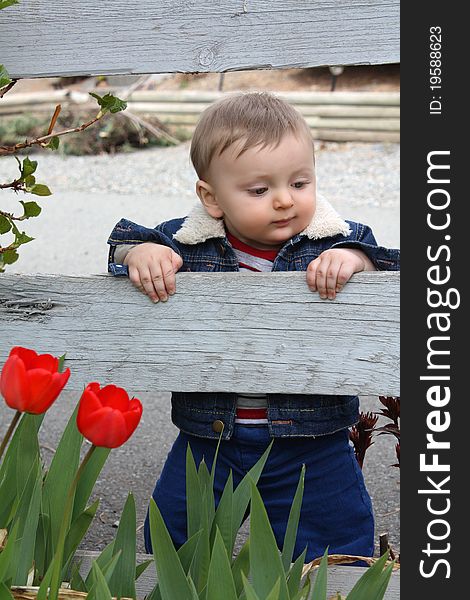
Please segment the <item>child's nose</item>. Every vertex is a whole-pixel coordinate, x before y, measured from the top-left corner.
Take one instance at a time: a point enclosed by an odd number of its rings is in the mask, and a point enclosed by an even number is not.
[[[275,194],[274,199],[274,208],[288,208],[293,206],[294,202],[291,193],[289,189],[278,189]]]

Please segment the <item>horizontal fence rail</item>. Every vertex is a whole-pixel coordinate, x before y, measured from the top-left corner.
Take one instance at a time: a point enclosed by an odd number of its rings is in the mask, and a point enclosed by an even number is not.
[[[122,385],[137,391],[180,391],[294,393],[399,395],[399,272],[376,272],[356,274],[334,301],[322,300],[306,286],[304,273],[181,273],[177,275],[177,294],[166,303],[153,304],[132,286],[129,279],[100,275],[86,277],[4,274],[0,276],[0,360],[4,361],[11,346],[20,345],[57,355],[67,354],[66,363],[73,372],[67,388],[79,390],[89,381]]]
[[[310,127],[314,138],[325,141],[400,142],[400,97],[398,92],[302,92],[278,92],[277,94],[285,99],[297,108],[305,118]],[[134,91],[128,98],[128,112],[156,117],[170,128],[183,128],[192,134],[201,112],[213,102],[226,94],[219,92],[212,93],[141,91]],[[16,115],[33,111],[38,113],[47,112],[52,114],[57,103],[61,103],[63,107],[86,108],[90,106],[90,96],[82,92],[62,90],[57,91],[34,93],[14,93],[6,96],[0,103],[0,115]],[[93,110],[96,110],[96,103],[92,102]]]
[[[399,62],[399,0],[307,0],[247,0],[211,2],[207,0],[141,0],[132,3],[125,0],[84,0],[72,3],[67,0],[21,0],[21,2],[0,12],[0,60],[14,78],[82,75],[184,72],[211,72],[271,68],[295,68],[328,65],[379,64]]]

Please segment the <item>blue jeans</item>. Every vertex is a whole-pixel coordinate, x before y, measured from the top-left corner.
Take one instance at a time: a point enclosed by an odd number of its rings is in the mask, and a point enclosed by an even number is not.
[[[337,553],[372,556],[374,549],[374,524],[371,501],[365,486],[362,474],[349,442],[348,429],[317,438],[305,437],[276,438],[258,484],[279,548],[282,547],[289,512],[298,482],[302,464],[306,465],[305,486],[294,559],[307,547],[307,562],[321,556],[328,546],[330,554]],[[176,547],[180,547],[187,539],[186,518],[185,472],[186,450],[189,442],[197,467],[203,456],[210,470],[218,441],[193,436],[180,432],[170,452],[154,490],[153,495]],[[220,498],[231,468],[235,487],[261,456],[271,441],[267,426],[252,426],[236,425],[233,437],[221,443],[217,461],[214,490],[217,504]],[[146,551],[152,553],[149,528],[149,518],[147,513],[144,530]]]

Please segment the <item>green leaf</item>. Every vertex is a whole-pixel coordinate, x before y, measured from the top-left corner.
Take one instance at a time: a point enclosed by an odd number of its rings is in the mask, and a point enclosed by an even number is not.
[[[321,560],[319,568],[316,574],[313,589],[313,597],[322,599],[327,597],[327,579],[328,557],[328,549],[327,547]]]
[[[148,567],[149,565],[153,563],[152,559],[144,561],[144,562],[137,565],[135,571],[135,580],[137,580],[145,571]]]
[[[19,3],[19,0],[0,0],[0,10],[4,9],[8,7]]]
[[[287,582],[288,589],[290,598],[292,598],[298,593],[302,575],[303,566],[304,566],[307,549],[306,547],[300,556],[296,559],[289,572]],[[323,598],[319,595],[319,599]]]
[[[19,256],[16,250],[17,249],[8,249],[1,253],[0,252],[0,257],[3,264],[12,264],[18,260]]]
[[[66,358],[66,353],[65,353],[59,357],[58,370],[59,373],[63,373],[65,369],[64,367],[64,363]]]
[[[29,236],[24,232],[20,232],[15,234],[15,244],[18,246],[29,242],[34,240],[35,239]]]
[[[249,550],[250,542],[249,537],[245,543],[242,547],[234,561],[232,567],[232,573],[236,589],[237,595],[239,597],[243,589],[243,582],[242,575],[248,577],[249,572],[250,568],[249,557]]]
[[[46,185],[42,184],[35,184],[30,189],[26,190],[35,195],[42,196],[47,196],[51,195],[51,191],[50,190]]]
[[[71,589],[76,591],[85,592],[89,591],[80,573],[80,568],[82,563],[82,559],[78,562],[74,562],[71,568],[70,585]]]
[[[191,564],[192,559],[196,551],[200,536],[202,532],[201,530],[189,538],[178,550],[177,553],[180,560],[183,568],[186,574],[188,574]]]
[[[200,530],[201,515],[202,509],[202,492],[193,455],[189,443],[188,444],[186,454],[186,496],[187,518],[187,529],[188,539]]]
[[[93,586],[87,596],[87,600],[112,600],[112,595],[106,582],[106,580],[100,568],[96,563],[95,560],[92,565],[92,570],[94,582]]]
[[[206,600],[237,600],[237,595],[230,564],[223,538],[217,527],[215,535],[215,539],[212,551],[207,581]]]
[[[35,184],[36,180],[35,176],[33,175],[28,175],[28,176],[24,178],[24,183],[27,190],[33,186]]]
[[[375,596],[371,596],[371,600],[383,600],[392,574],[394,563],[388,565],[385,569],[381,574],[381,579],[376,588],[375,592]]]
[[[113,558],[114,540],[108,544],[97,558],[96,562],[99,567],[103,571]],[[93,581],[93,573],[91,568],[86,579],[85,584],[87,590],[91,588]]]
[[[286,582],[284,569],[267,513],[256,485],[252,481],[251,488],[250,537],[250,570],[254,590],[262,598],[266,598],[278,580],[280,581],[279,600],[289,600],[289,596]]]
[[[101,109],[101,112],[104,114],[108,112],[115,113],[125,110],[127,107],[127,102],[123,101],[109,93],[102,97],[97,94],[90,92],[89,94],[96,99]]]
[[[263,600],[256,593],[253,587],[243,573],[242,576],[243,584],[245,595],[246,600]]]
[[[20,498],[17,514],[15,516],[15,521],[19,526],[14,548],[14,556],[11,562],[9,573],[16,585],[26,585],[29,571],[33,563],[36,534],[39,518],[41,496],[42,472],[38,458],[36,458],[31,468],[27,481]]]
[[[65,508],[69,489],[77,471],[80,459],[80,451],[83,439],[77,428],[76,423],[77,406],[70,418],[62,435],[53,458],[43,486],[43,511],[50,520],[50,528],[49,543],[46,556],[46,565],[52,561],[57,544],[60,527]]]
[[[388,557],[388,550],[382,557],[378,559],[376,563],[367,570],[356,583],[346,598],[349,600],[362,600],[365,598],[370,598],[371,600],[375,598],[382,585],[382,572]]]
[[[233,481],[232,472],[231,470],[226,483],[213,520],[211,534],[211,544],[215,538],[215,532],[218,528],[220,532],[226,548],[228,555],[232,555],[234,540],[232,536],[232,517],[233,495]]]
[[[31,161],[29,157],[26,157],[23,161],[21,169],[21,174],[23,179],[24,179],[33,174],[36,170],[38,165],[37,161]]]
[[[209,534],[215,514],[215,504],[212,480],[206,463],[203,457],[199,466],[198,473],[199,480],[202,493],[202,497],[203,501],[202,510],[207,512],[207,520],[208,532]]]
[[[19,202],[23,205],[24,211],[24,217],[29,218],[38,216],[41,212],[41,208],[36,202],[32,201],[28,202],[21,201]]]
[[[54,151],[58,149],[60,144],[60,138],[56,136],[54,137],[53,137],[45,147]]]
[[[8,588],[4,583],[0,583],[0,600],[14,600],[14,598]]]
[[[72,521],[76,519],[80,513],[84,510],[88,502],[95,484],[112,449],[100,447],[96,447],[93,453],[81,474],[76,490],[72,515]]]
[[[0,88],[2,88],[6,86],[10,83],[12,82],[6,69],[3,64],[0,64]],[[0,2],[3,1],[7,1],[5,0],[0,0]],[[0,5],[0,10],[2,7],[0,3]]]
[[[0,234],[4,234],[11,230],[11,223],[9,219],[3,215],[0,215]]]
[[[13,556],[14,548],[18,535],[18,531],[20,523],[17,521],[11,530],[8,534],[7,542],[4,548],[0,554],[0,582],[5,581]]]
[[[282,560],[285,572],[287,573],[290,567],[294,551],[297,535],[304,489],[305,471],[305,465],[302,465],[299,481],[291,507],[284,539],[282,555]]]
[[[72,559],[75,552],[89,528],[97,511],[99,504],[99,500],[97,500],[78,516],[72,523],[66,538],[65,544],[64,555],[65,563],[68,563]]]
[[[206,491],[202,495],[202,504],[201,527],[199,540],[189,569],[189,573],[196,586],[198,593],[201,593],[207,583],[207,579],[210,561],[210,549],[209,530]]]
[[[245,476],[234,491],[233,498],[233,516],[232,520],[233,532],[233,539],[235,539],[237,533],[242,523],[250,500],[251,492],[251,482],[257,483],[260,477],[273,443],[272,441],[266,450],[258,461]]]
[[[153,498],[150,501],[150,526],[151,540],[155,561],[157,573],[162,600],[193,600],[193,594],[180,561],[160,512]]]
[[[122,552],[118,567],[109,581],[109,586],[113,595],[118,597],[122,596],[136,598],[135,579],[136,553],[136,512],[135,503],[133,495],[129,493],[120,518],[119,525],[114,544],[113,554]]]

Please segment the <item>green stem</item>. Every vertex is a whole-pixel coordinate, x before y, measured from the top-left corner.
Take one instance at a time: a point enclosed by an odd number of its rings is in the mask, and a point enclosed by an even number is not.
[[[0,460],[4,452],[19,420],[22,414],[21,410],[16,412],[13,418],[4,438],[0,446]]]
[[[82,473],[96,448],[93,444],[85,456],[70,486],[67,497],[62,520],[59,532],[57,548],[54,558],[54,565],[51,580],[49,595],[49,600],[57,600],[60,584],[60,578],[62,570],[62,565],[66,536],[72,512],[76,489]]]

